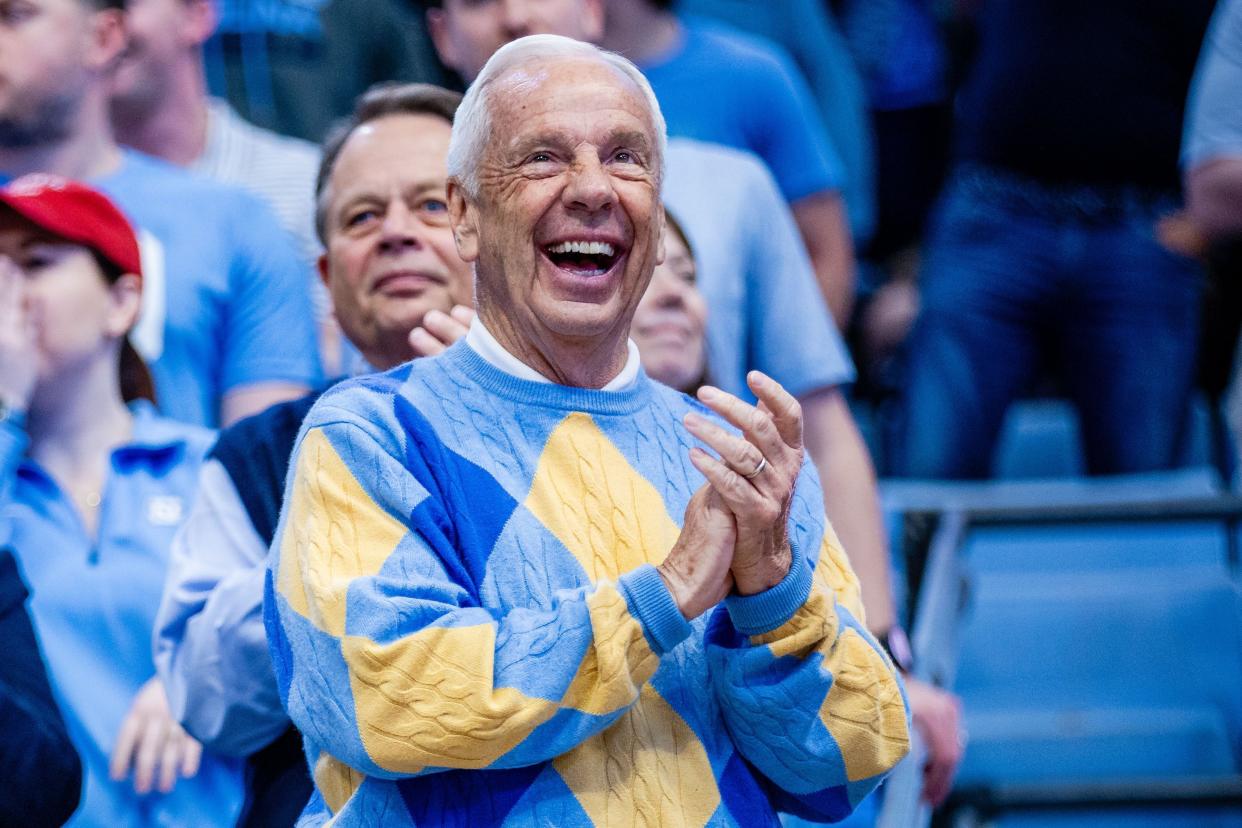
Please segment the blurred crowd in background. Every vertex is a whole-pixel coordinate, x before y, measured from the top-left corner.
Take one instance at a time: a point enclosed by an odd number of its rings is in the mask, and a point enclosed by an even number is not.
[[[745,373],[762,369],[803,401],[809,452],[824,479],[826,506],[862,580],[869,625],[903,669],[910,665],[879,515],[876,478],[989,479],[1012,404],[1030,398],[1069,400],[1075,411],[1083,471],[1093,476],[1153,472],[1186,466],[1201,430],[1216,474],[1232,480],[1242,399],[1234,384],[1242,294],[1242,0],[124,0],[0,0],[0,547],[0,626],[9,631],[0,664],[0,823],[99,825],[290,825],[310,794],[304,761],[259,653],[264,651],[259,568],[279,518],[284,470],[301,415],[327,383],[438,353],[470,328],[471,286],[448,227],[444,155],[456,100],[497,47],[524,34],[556,33],[591,41],[632,59],[651,81],[670,129],[664,196],[671,221],[667,253],[634,320],[633,335],[650,376],[686,391],[708,382],[746,396]],[[953,695],[911,680],[911,708],[928,747],[924,796],[942,803],[965,748]],[[224,630],[248,639],[252,653],[231,663]]]

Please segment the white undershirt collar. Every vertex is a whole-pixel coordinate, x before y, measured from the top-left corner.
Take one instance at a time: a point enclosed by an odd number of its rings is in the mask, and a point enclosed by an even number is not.
[[[465,339],[466,344],[480,357],[497,369],[517,378],[545,384],[553,384],[551,380],[524,363],[504,348],[486,328],[480,317],[476,315],[471,324]],[[637,381],[640,365],[640,357],[637,346],[632,339],[627,339],[627,357],[626,362],[620,373],[599,390],[606,391],[621,391],[630,389]]]

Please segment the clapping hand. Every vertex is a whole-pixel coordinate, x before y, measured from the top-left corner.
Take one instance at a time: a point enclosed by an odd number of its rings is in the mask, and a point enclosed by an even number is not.
[[[667,557],[657,568],[684,617],[691,620],[721,602],[734,586],[731,569],[736,541],[736,522],[720,497],[709,485],[705,484],[692,497],[686,509],[682,530],[677,541]]]
[[[788,572],[792,557],[786,529],[794,487],[803,462],[801,407],[796,399],[770,378],[757,371],[748,374],[748,384],[759,400],[758,406],[749,405],[733,395],[707,385],[697,395],[702,402],[743,433],[739,437],[693,412],[684,421],[689,431],[718,454],[718,458],[699,448],[691,449],[691,462],[701,471],[736,521],[737,539],[730,568],[736,589],[742,595],[756,594],[777,585]]]

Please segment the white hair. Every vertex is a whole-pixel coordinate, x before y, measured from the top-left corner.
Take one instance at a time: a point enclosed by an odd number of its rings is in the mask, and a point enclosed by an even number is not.
[[[642,93],[648,106],[657,138],[657,175],[662,182],[667,145],[666,124],[655,95],[648,81],[634,64],[622,56],[587,43],[558,35],[541,34],[522,37],[503,46],[492,55],[464,96],[454,119],[447,159],[448,175],[457,180],[472,198],[478,195],[478,168],[486,149],[491,130],[489,86],[518,67],[529,62],[562,59],[589,59],[598,61],[617,70],[636,85]]]

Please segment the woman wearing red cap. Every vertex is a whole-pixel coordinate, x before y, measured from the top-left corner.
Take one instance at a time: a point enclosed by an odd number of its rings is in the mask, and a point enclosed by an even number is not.
[[[81,757],[86,786],[71,825],[231,825],[242,800],[239,765],[210,756],[173,721],[151,658],[152,627],[161,596],[169,546],[190,501],[201,461],[213,438],[209,431],[163,419],[155,413],[150,375],[126,336],[138,318],[141,302],[141,266],[136,239],[126,219],[103,195],[82,185],[49,176],[27,176],[0,190],[0,548],[12,549],[30,584],[30,609],[71,738]]]

